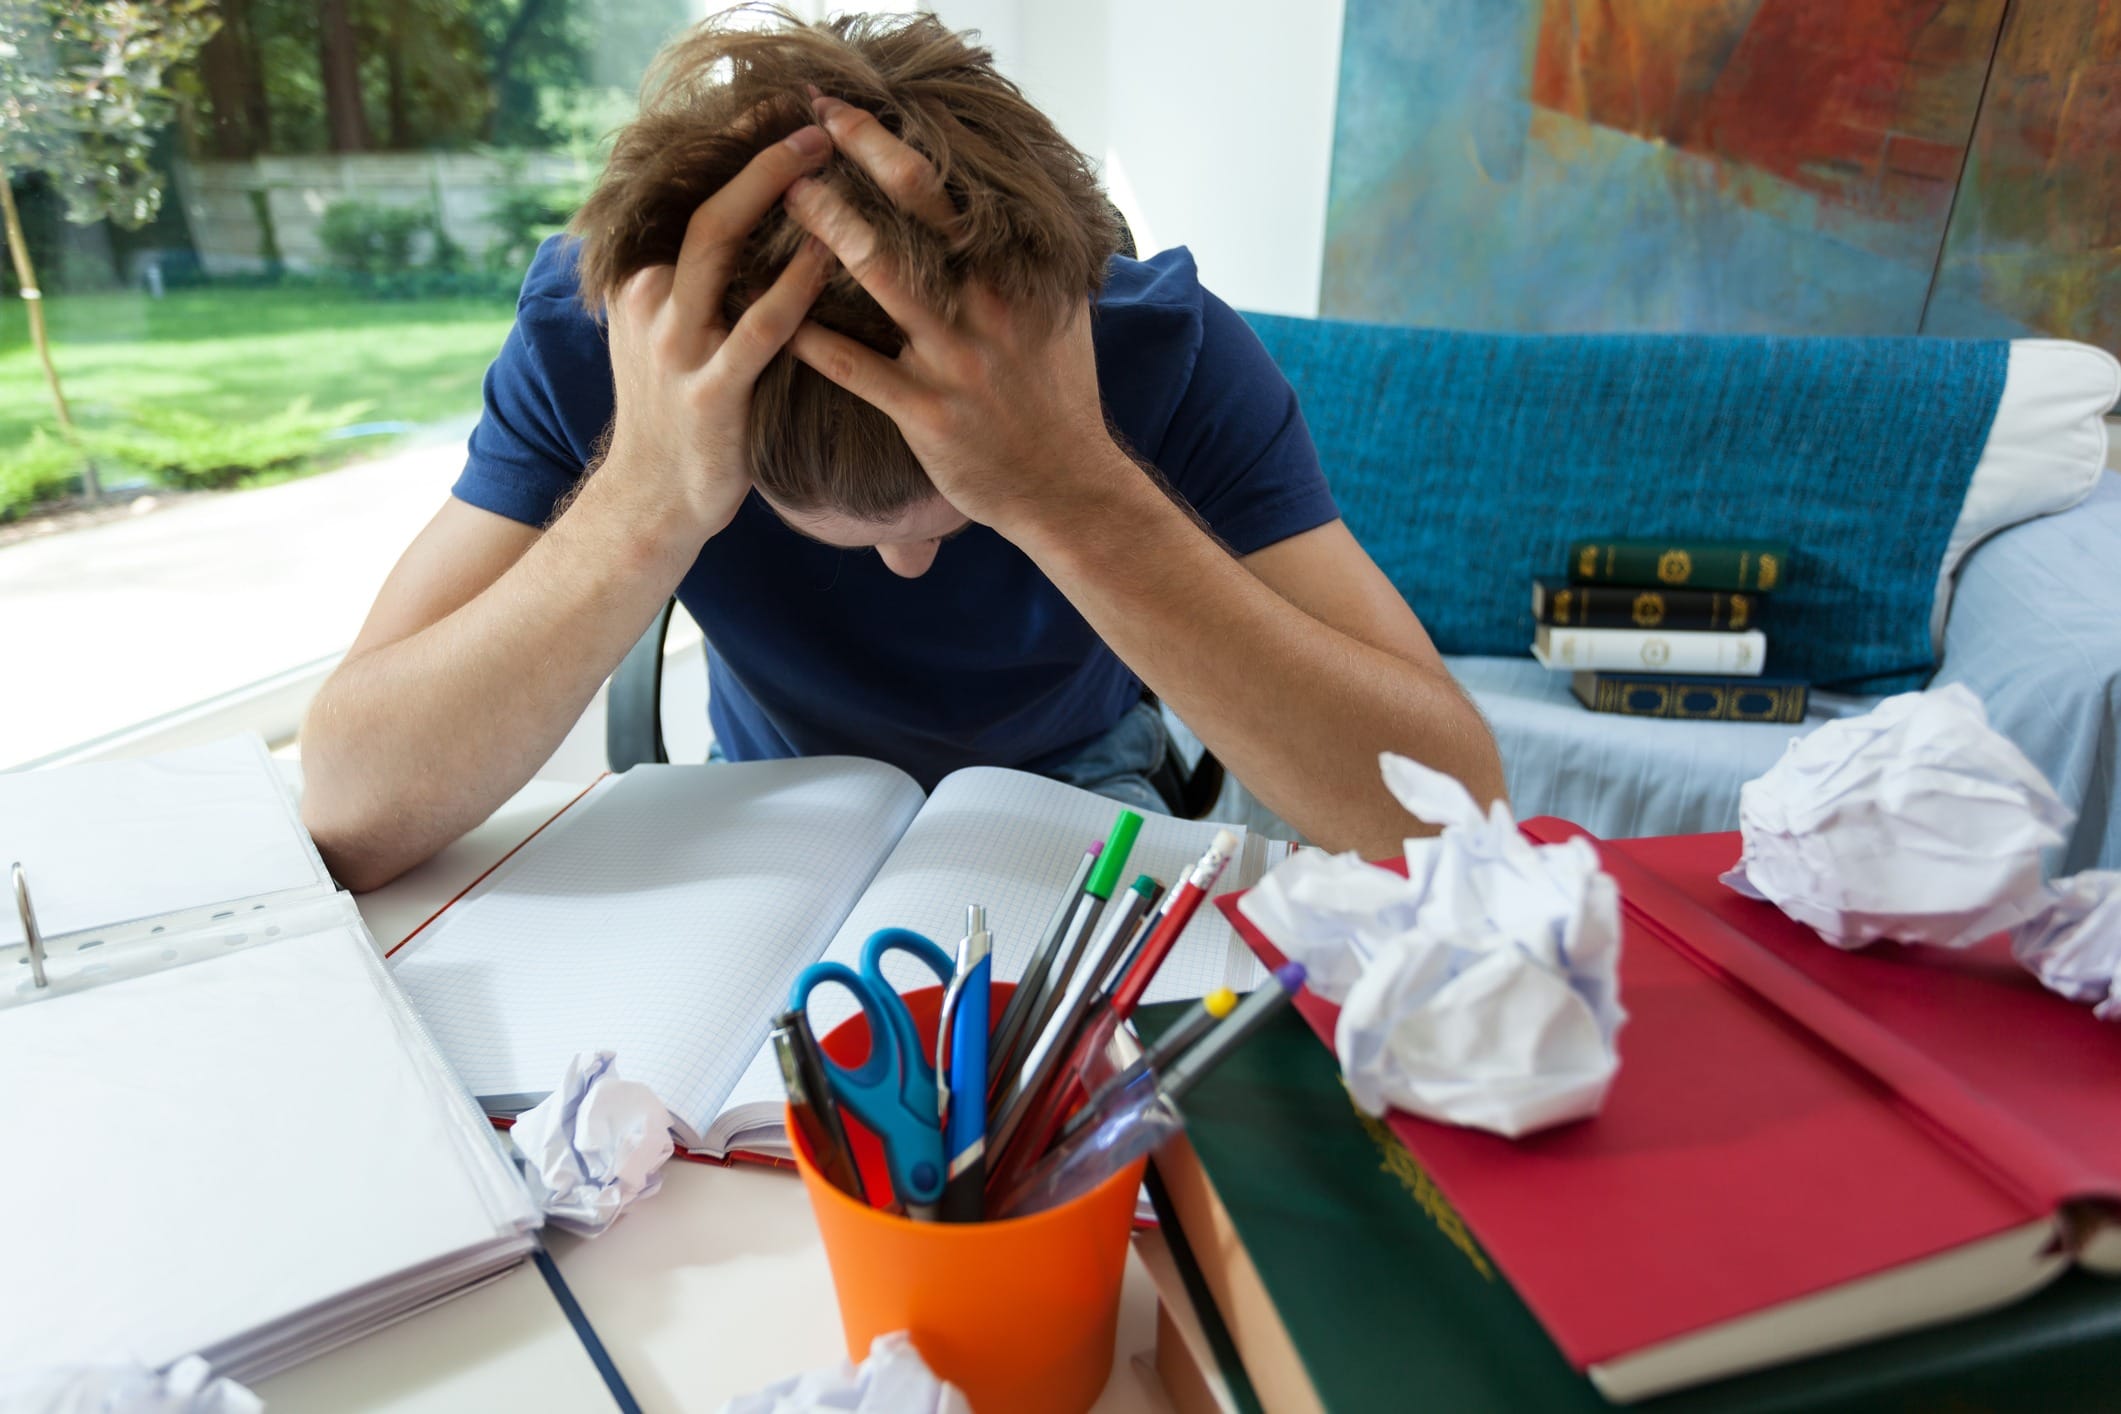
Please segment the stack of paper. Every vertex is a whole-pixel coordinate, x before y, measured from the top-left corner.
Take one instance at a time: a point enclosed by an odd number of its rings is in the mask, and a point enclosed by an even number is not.
[[[0,778],[0,867],[23,860],[46,927],[48,987],[32,985],[10,897],[0,950],[0,1124],[10,1161],[0,1168],[0,1204],[10,1216],[0,1286],[0,1374],[37,1366],[130,1362],[159,1366],[196,1352],[221,1373],[249,1381],[378,1328],[506,1270],[531,1250],[537,1215],[506,1156],[385,971],[349,897],[333,891],[260,744],[250,739],[179,752],[151,761]]]

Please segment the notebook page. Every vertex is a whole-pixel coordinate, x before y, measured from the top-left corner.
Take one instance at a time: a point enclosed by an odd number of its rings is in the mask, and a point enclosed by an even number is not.
[[[357,919],[9,1010],[0,1031],[0,1123],[13,1155],[37,1157],[0,1177],[0,1197],[10,1212],[0,1293],[0,1368],[134,1359],[156,1366],[188,1352],[231,1345],[295,1313],[370,1286],[396,1284],[437,1263],[527,1248],[532,1212],[518,1186],[511,1211],[495,1184],[513,1178],[489,1150],[483,1172],[464,1132],[471,1121],[461,1096],[408,1039],[402,1011]]]
[[[159,920],[172,930],[208,922],[210,914],[257,903],[263,895],[330,891],[329,877],[261,740],[253,734],[134,759],[0,775],[0,872],[17,860],[24,865],[42,935],[54,943],[92,930],[107,931],[111,942],[147,931],[141,920]],[[20,923],[9,891],[0,910],[0,946],[23,941]]]
[[[705,1130],[765,1036],[798,970],[815,959],[922,801],[917,784],[896,768],[848,757],[758,763],[635,767],[569,810],[394,956],[395,975],[464,1084],[476,1095],[547,1092],[578,1052],[610,1048],[626,1077],[648,1083],[692,1137]]]
[[[1107,798],[1022,771],[980,767],[957,771],[940,783],[840,928],[823,956],[857,967],[863,942],[876,929],[898,925],[922,933],[954,955],[969,903],[985,904],[993,943],[993,974],[998,981],[1019,978],[1087,845],[1105,836],[1121,806]],[[1149,1002],[1197,997],[1224,985],[1248,991],[1259,976],[1257,963],[1218,910],[1204,902],[1147,993]],[[1145,872],[1170,887],[1198,860],[1223,825],[1144,813],[1144,823],[1121,877],[1121,888]],[[776,1124],[782,1086],[769,1048],[761,1048],[730,1097],[731,1106],[763,1105]],[[857,1009],[843,988],[820,988],[811,1001],[812,1028],[821,1036]],[[887,974],[904,991],[937,984],[932,974],[907,957],[886,963]],[[1261,858],[1259,850],[1241,850],[1213,891],[1217,894],[1255,882],[1241,875],[1244,862]]]

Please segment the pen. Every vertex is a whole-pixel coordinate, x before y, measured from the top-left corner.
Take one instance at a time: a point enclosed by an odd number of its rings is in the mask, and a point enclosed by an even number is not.
[[[1091,1015],[1093,1002],[1103,1003],[1102,982],[1134,925],[1148,909],[1159,891],[1155,880],[1146,875],[1139,876],[1109,917],[1101,934],[1087,947],[1066,993],[1032,1048],[1019,1077],[1003,1103],[1001,1115],[992,1128],[992,1146],[997,1159],[1003,1159],[1024,1120],[1041,1111],[1039,1102],[1059,1073],[1060,1063],[1069,1056],[1082,1027]],[[1033,1125],[1025,1130],[1033,1143],[1041,1143],[1051,1134],[1032,1132],[1045,1126]]]
[[[1289,962],[1274,971],[1268,980],[1243,1000],[1226,1019],[1159,1073],[1159,1089],[1168,1099],[1177,1100],[1303,988],[1306,973],[1302,963]]]
[[[1092,842],[1086,850],[1008,1003],[990,1045],[990,1091],[1002,1084],[1016,1058],[1028,1013],[1035,1005],[1083,889],[1105,844],[1101,840]]]
[[[939,1212],[945,1222],[974,1222],[982,1216],[985,1175],[986,1104],[985,1099],[991,971],[991,943],[983,906],[973,905],[967,908],[967,932],[959,947],[953,986],[955,1003],[949,1010],[950,1050],[946,1084],[943,1119],[948,1174]]]
[[[1111,1001],[1114,1014],[1123,1020],[1130,1016],[1200,905],[1235,853],[1239,841],[1234,832],[1226,829],[1218,832],[1209,848],[1173,893],[1154,933],[1144,941],[1130,968],[1112,990]]]
[[[998,1217],[1017,1217],[1047,1209],[1082,1195],[1182,1131],[1185,1122],[1176,1102],[1211,1069],[1293,997],[1303,984],[1304,968],[1292,962],[1279,969],[1225,1019],[1159,1077],[1147,1071],[1113,1090],[1088,1121],[1069,1139],[1031,1167],[1021,1180],[1011,1185],[993,1209]]]
[[[1019,1089],[1027,1060],[1061,1004],[1106,903],[1110,899],[1142,823],[1139,815],[1130,810],[1120,811],[1055,949],[1056,960],[1044,979],[1038,996],[1028,1006],[1016,1041],[998,1081],[991,1088],[988,1112],[990,1134],[999,1134],[995,1127]],[[990,1147],[999,1152],[999,1138]]]
[[[819,1173],[836,1187],[865,1203],[869,1200],[848,1144],[845,1128],[824,1074],[822,1056],[804,1010],[793,1010],[775,1016],[770,1037],[780,1068],[791,1112]]]
[[[1065,1141],[1083,1128],[1109,1096],[1145,1072],[1159,1073],[1209,1031],[1216,1021],[1228,1015],[1238,1004],[1238,995],[1225,987],[1210,993],[1152,1046],[1127,1067],[1108,1078],[1071,1116],[1059,1131],[1059,1140]]]

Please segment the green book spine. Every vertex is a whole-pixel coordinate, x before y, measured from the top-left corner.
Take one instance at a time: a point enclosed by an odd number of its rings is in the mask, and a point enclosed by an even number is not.
[[[1334,1058],[1292,1010],[1267,1024],[1188,1094],[1184,1105],[1192,1147],[1275,1306],[1325,1407],[1337,1414],[1417,1408],[1464,1414],[1611,1410],[1586,1379],[1571,1369],[1435,1185],[1386,1127],[1357,1113],[1344,1092]],[[2073,1271],[2037,1295],[1999,1311],[1659,1398],[1637,1406],[1648,1414],[1855,1414],[1876,1410],[2070,1414],[2115,1408],[2112,1371],[2121,1360],[2121,1282]],[[1138,1011],[1137,1028],[1151,1041],[1187,1010],[1175,1004]]]
[[[1542,579],[1534,580],[1533,611],[1536,622],[1557,626],[1741,632],[1760,626],[1761,600],[1754,594],[1707,590],[1572,584]]]
[[[1589,710],[1619,715],[1699,720],[1792,724],[1803,721],[1808,706],[1808,686],[1799,680],[1642,675],[1584,670],[1572,675],[1572,692]]]
[[[1788,574],[1788,547],[1780,542],[1701,542],[1658,540],[1578,540],[1569,547],[1569,579],[1580,584],[1634,585],[1766,593],[1786,586]]]

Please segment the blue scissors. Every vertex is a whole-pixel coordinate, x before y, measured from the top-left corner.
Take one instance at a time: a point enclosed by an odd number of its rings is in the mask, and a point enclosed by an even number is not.
[[[873,932],[864,944],[859,973],[838,962],[818,962],[805,967],[791,989],[788,1010],[804,1010],[814,989],[829,982],[841,985],[854,995],[869,1024],[870,1050],[861,1067],[849,1069],[825,1057],[827,1079],[834,1098],[864,1122],[882,1141],[892,1188],[910,1215],[920,1216],[940,1201],[947,1175],[935,1070],[925,1057],[915,1023],[894,987],[881,972],[882,957],[894,950],[911,954],[948,985],[955,971],[954,959],[928,938],[906,929],[888,928]]]

